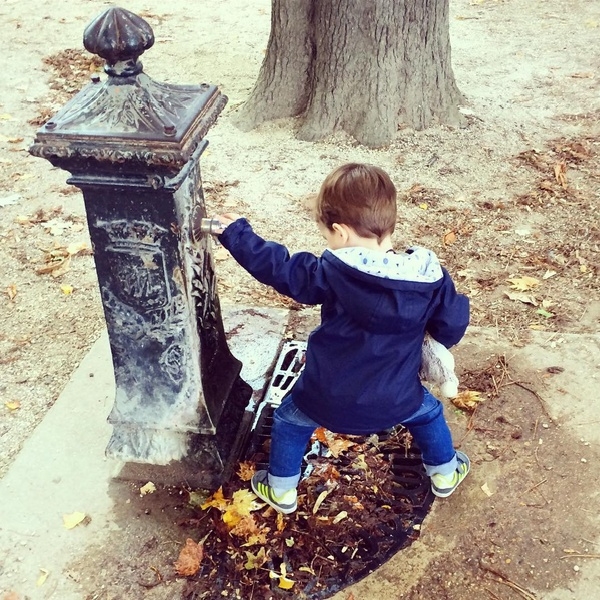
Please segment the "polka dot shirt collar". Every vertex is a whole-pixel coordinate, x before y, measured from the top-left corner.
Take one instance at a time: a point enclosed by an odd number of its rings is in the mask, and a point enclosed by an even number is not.
[[[349,266],[367,274],[385,279],[429,283],[434,283],[443,277],[441,266],[435,253],[425,248],[417,246],[410,248],[410,252],[402,253],[387,252],[383,253],[379,251],[360,247],[344,248],[336,250],[330,250],[336,257]]]

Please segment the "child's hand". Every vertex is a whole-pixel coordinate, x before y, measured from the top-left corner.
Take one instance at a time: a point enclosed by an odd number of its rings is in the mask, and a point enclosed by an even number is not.
[[[217,216],[215,218],[219,220],[223,227],[219,230],[214,232],[218,234],[223,233],[224,229],[229,225],[239,219],[243,217],[236,213],[225,213]]]
[[[234,213],[224,213],[224,214],[215,216],[211,218],[202,218],[199,225],[200,225],[199,230],[202,233],[209,234],[217,236],[223,233],[228,225],[242,217]]]

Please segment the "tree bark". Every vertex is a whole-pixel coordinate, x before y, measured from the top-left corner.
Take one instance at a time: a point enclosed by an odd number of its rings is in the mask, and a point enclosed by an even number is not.
[[[366,146],[378,147],[391,143],[399,128],[406,126],[420,130],[436,123],[456,125],[461,121],[457,106],[461,95],[455,82],[450,60],[449,17],[448,0],[272,0],[271,33],[265,58],[256,84],[238,118],[238,124],[247,130],[274,118],[301,116],[298,137],[312,142],[342,129]]]

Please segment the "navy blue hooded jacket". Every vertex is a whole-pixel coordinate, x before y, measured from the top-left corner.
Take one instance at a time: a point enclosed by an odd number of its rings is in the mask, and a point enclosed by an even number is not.
[[[440,265],[434,253],[423,248],[414,248],[400,254],[379,252],[361,248],[347,248],[334,251],[326,250],[320,258],[305,251],[290,256],[286,246],[267,241],[256,235],[246,219],[239,219],[227,227],[219,239],[240,265],[258,280],[300,303],[321,306],[321,323],[309,336],[304,370],[292,391],[294,402],[309,417],[331,431],[350,434],[374,433],[391,427],[410,417],[423,402],[423,390],[419,377],[422,345],[426,331],[447,347],[456,344],[463,336],[469,322],[469,303],[466,297],[457,293],[449,274]]]

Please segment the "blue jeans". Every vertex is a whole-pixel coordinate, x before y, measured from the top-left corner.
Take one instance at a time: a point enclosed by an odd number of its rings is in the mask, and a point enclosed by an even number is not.
[[[273,487],[286,490],[297,487],[300,479],[302,459],[309,441],[313,433],[320,425],[308,417],[294,404],[292,396],[288,395],[274,412],[271,440],[269,471],[269,484]],[[443,404],[424,387],[424,399],[420,408],[412,415],[401,423],[408,429],[420,450],[427,475],[439,473],[445,475],[452,473],[457,467],[457,461],[450,431],[443,415]]]

